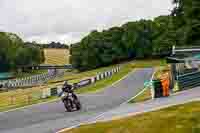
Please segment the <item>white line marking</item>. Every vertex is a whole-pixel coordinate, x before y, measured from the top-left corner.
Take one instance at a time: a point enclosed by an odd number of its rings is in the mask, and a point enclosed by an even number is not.
[[[62,129],[55,133],[60,133],[73,129],[78,127],[81,126],[89,124],[96,123],[97,121],[96,120],[103,116],[105,114],[113,110],[114,109],[116,108],[114,108],[110,110],[102,113],[99,115],[84,122],[82,122],[76,125],[72,126],[71,127]],[[116,81],[118,82],[111,85],[111,86],[116,84],[129,76],[134,72],[135,72],[135,69],[128,74],[118,81]],[[119,105],[118,107],[122,105],[127,103],[133,99],[133,98],[132,98],[128,100]],[[153,74],[152,73],[151,81],[152,81],[155,74],[155,70]],[[142,94],[140,93],[146,89],[143,89],[143,90],[139,92],[135,97],[134,95],[134,98],[139,95],[140,94]]]
[[[6,113],[15,111],[28,108],[31,107],[44,104],[51,103],[59,100],[59,98],[58,98],[48,101],[34,104],[30,105],[29,105],[22,107],[17,108],[8,110],[6,111],[0,112],[0,115]],[[115,85],[116,84],[127,77],[128,76],[130,75],[128,74],[126,75],[117,81],[110,85],[106,87],[105,88],[105,89]],[[84,93],[87,94],[92,94],[97,92],[95,92],[91,93],[93,92],[89,93]],[[130,72],[130,73],[134,72],[134,70]],[[83,95],[85,94],[81,94],[79,95]]]
[[[145,88],[133,97],[127,101],[123,103],[125,104],[128,103],[132,100],[136,98],[138,96],[142,94],[147,88],[146,86]],[[151,77],[150,82],[152,82],[156,72],[155,69]]]
[[[44,104],[58,101],[60,99],[55,98],[57,99],[55,99],[48,101],[34,104],[25,106],[24,107],[14,108],[16,109],[11,109],[7,111],[0,112],[0,115],[6,113],[15,111],[27,108],[40,105]]]
[[[127,117],[136,115],[141,114],[146,112],[150,112],[166,108],[173,106],[180,105],[192,102],[199,101],[200,101],[200,98],[195,98],[193,99],[192,99],[185,101],[181,103],[168,104],[160,106],[153,108],[151,108],[147,110],[139,111],[132,113],[128,113],[122,116],[116,117],[110,119],[102,120],[97,121],[99,122],[104,122],[108,121],[117,120]],[[91,124],[93,123],[88,123]]]

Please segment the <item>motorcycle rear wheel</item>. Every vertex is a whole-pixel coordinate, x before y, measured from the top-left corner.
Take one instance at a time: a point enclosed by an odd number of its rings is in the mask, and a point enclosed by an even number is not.
[[[78,99],[74,99],[74,102],[76,106],[76,110],[80,110],[81,108],[81,104],[79,100]]]

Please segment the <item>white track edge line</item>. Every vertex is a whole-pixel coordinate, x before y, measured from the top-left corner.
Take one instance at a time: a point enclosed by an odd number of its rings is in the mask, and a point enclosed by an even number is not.
[[[91,123],[95,123],[97,121],[94,121],[101,117],[105,114],[109,112],[109,111],[105,111],[107,112],[104,112],[99,115],[86,121],[87,122],[82,122],[76,125],[72,126],[71,127],[62,129],[56,132],[57,133],[61,133],[72,129],[76,128],[80,126],[86,125]],[[122,79],[117,82],[119,82],[127,77],[132,73],[134,72],[134,70],[128,74],[122,78]],[[132,98],[128,100],[119,105],[118,107],[122,105],[127,103],[133,99],[133,98]],[[154,71],[152,75],[150,80],[152,81],[155,74],[155,70],[152,71]],[[134,98],[140,94],[143,92],[145,92],[143,91],[147,88],[144,89],[141,91],[135,96],[134,97]],[[94,119],[92,122],[91,121],[90,123],[91,119]],[[112,110],[115,108],[111,109],[110,112]],[[112,84],[114,85],[117,83]]]
[[[31,107],[40,105],[54,102],[60,100],[58,98],[48,101],[34,104],[25,106],[24,107],[20,107],[18,108],[12,109],[5,111],[0,112],[0,115],[6,113],[15,111],[28,108]],[[135,69],[128,74],[124,76],[123,77],[112,84],[106,87],[105,88],[105,89],[115,85],[116,84],[124,79],[129,76],[129,74],[133,73],[135,70]],[[88,94],[90,94],[89,92]],[[84,95],[83,93],[82,95]]]
[[[101,116],[105,113],[107,112],[104,112],[99,115],[86,121],[85,122],[81,122],[81,123],[75,125],[68,128],[65,128],[58,131],[55,133],[59,133],[70,130],[74,128],[76,128],[87,123],[89,122],[87,121],[91,121],[91,119],[96,119],[100,116]],[[114,83],[110,86],[109,87],[113,86],[126,78],[132,73],[136,71],[134,70],[132,70],[132,71],[123,77],[119,80]],[[106,88],[108,88],[107,86]]]
[[[27,108],[36,106],[48,103],[50,103],[58,101],[60,99],[55,98],[57,99],[55,99],[48,101],[34,104],[28,105],[26,106],[13,109],[12,109],[5,111],[0,112],[0,115],[5,113],[12,112],[23,109],[26,109]]]

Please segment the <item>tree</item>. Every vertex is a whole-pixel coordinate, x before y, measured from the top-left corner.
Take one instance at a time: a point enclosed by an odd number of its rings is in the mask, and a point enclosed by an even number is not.
[[[175,0],[172,2],[176,5],[172,13],[172,15],[177,19],[174,21],[174,25],[176,25],[177,29],[177,35],[182,36],[182,38],[180,41],[180,42],[185,44],[186,45],[199,45],[200,41],[199,37],[200,33],[200,1],[198,0]],[[181,31],[183,33],[180,35]]]
[[[32,47],[25,45],[21,38],[19,38],[16,34],[3,32],[0,32],[0,64],[1,64],[0,68],[0,72],[5,71],[16,70],[17,67],[23,65],[41,64],[44,60],[44,56],[40,49],[35,47]]]

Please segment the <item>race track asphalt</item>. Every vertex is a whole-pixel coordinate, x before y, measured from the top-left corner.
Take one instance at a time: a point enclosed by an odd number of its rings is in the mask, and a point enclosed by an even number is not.
[[[0,133],[54,133],[59,130],[63,128],[72,127],[70,126],[76,125],[82,122],[86,122],[93,118],[97,117],[97,116],[118,106],[126,101],[143,89],[143,84],[145,80],[150,80],[153,70],[152,68],[146,68],[144,69],[137,70],[134,72],[132,72],[124,79],[112,86],[108,87],[104,90],[100,92],[93,94],[80,95],[79,97],[81,101],[83,108],[81,111],[75,112],[65,112],[65,110],[62,102],[58,101],[50,103],[35,105],[22,109],[10,112],[0,113]]]

